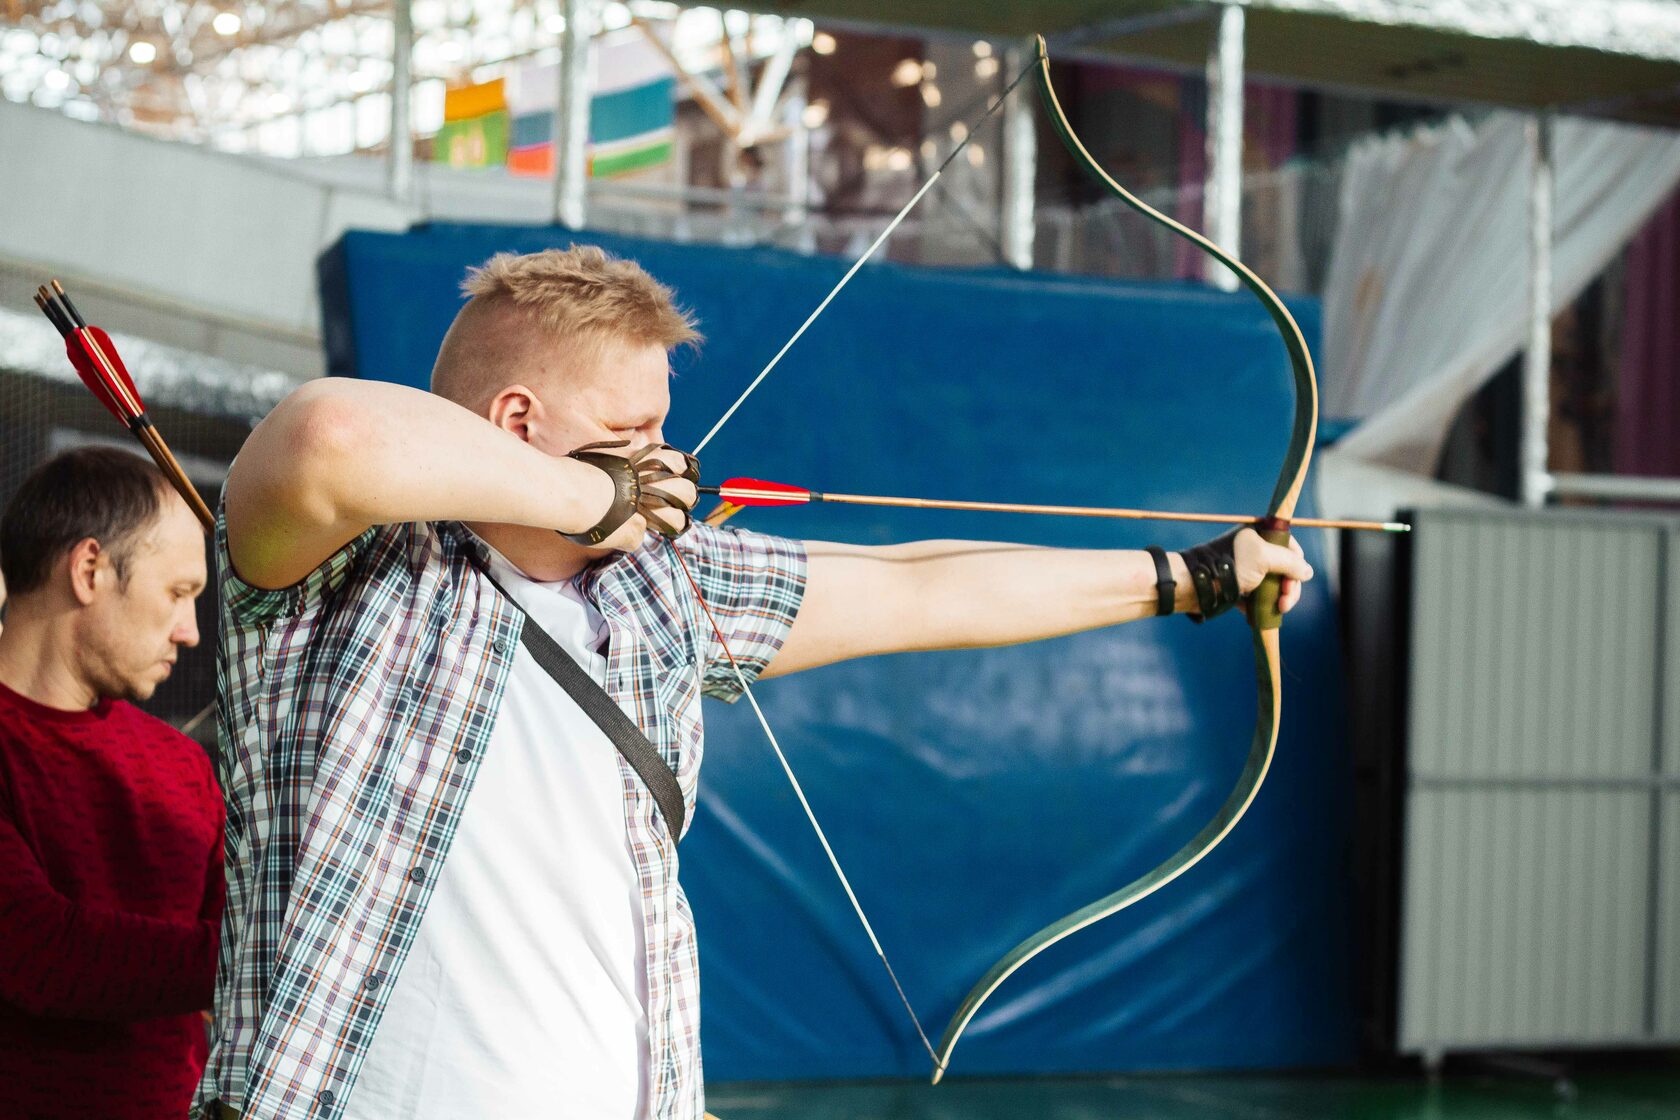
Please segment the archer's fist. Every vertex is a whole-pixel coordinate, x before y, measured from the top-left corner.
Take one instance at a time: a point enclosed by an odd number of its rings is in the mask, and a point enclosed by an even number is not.
[[[1234,540],[1234,561],[1240,593],[1245,600],[1269,575],[1278,574],[1281,578],[1279,609],[1287,614],[1301,597],[1303,582],[1313,579],[1313,569],[1305,559],[1300,545],[1292,537],[1284,547],[1266,541],[1252,527],[1239,530]]]
[[[599,550],[633,551],[641,546],[650,529],[672,540],[692,526],[691,512],[698,496],[699,465],[694,457],[663,443],[647,444],[631,449],[628,440],[586,444],[567,455],[594,467],[604,475],[608,486],[605,490],[595,480],[607,507],[593,526],[581,532],[561,531],[569,540]]]
[[[692,511],[698,499],[699,463],[694,457],[668,444],[651,444],[632,455],[632,461],[638,464],[641,492],[638,510],[645,527],[674,540],[692,525]]]

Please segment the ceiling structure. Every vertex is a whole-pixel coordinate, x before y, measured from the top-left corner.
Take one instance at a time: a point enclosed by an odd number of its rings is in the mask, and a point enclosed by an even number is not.
[[[137,0],[3,0],[6,29],[0,32],[0,90],[9,100],[28,101],[86,119],[100,119],[179,139],[210,140],[226,128],[255,126],[297,110],[307,89],[315,100],[353,100],[373,93],[390,80],[391,25],[389,4],[368,0],[295,0],[273,3]]]
[[[0,96],[176,139],[280,155],[327,155],[384,146],[389,134],[393,35],[392,0],[0,0]],[[440,122],[444,85],[470,81],[518,59],[553,60],[564,28],[563,0],[410,0],[414,29],[415,125],[424,134]],[[600,31],[629,33],[635,19],[665,23],[677,55],[700,67],[711,62],[726,20],[757,57],[775,51],[786,29],[809,37],[808,24],[770,16],[691,9],[652,0],[601,3],[596,16]]]
[[[0,0],[0,95],[169,137],[278,154],[329,154],[383,146],[388,131],[392,0]],[[1246,56],[1249,73],[1297,85],[1424,102],[1543,107],[1661,125],[1680,125],[1680,3],[1655,0],[1238,0],[1247,11]],[[1003,41],[1043,32],[1057,55],[1108,58],[1190,71],[1204,67],[1217,0],[746,0],[757,12],[876,30]],[[417,125],[440,113],[443,87],[510,60],[555,52],[564,21],[561,0],[413,0]],[[603,29],[628,28],[633,18],[677,21],[675,44],[704,66],[726,19],[741,24],[747,15],[646,0],[602,4]],[[761,18],[756,25],[761,44],[775,39],[781,20]]]
[[[1562,110],[1670,126],[1680,125],[1680,5],[1666,0],[1236,0],[1246,11],[1246,64],[1250,74],[1310,88],[1357,92],[1396,100]],[[1219,0],[845,0],[750,0],[748,7],[817,21],[956,34],[997,40],[1045,34],[1055,56],[1105,57],[1199,72],[1205,66]]]

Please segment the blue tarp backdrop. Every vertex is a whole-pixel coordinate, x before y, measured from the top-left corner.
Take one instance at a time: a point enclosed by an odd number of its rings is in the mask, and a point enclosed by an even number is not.
[[[934,1036],[984,969],[1021,938],[1151,868],[1205,824],[1235,781],[1255,720],[1252,652],[1245,623],[1235,614],[1201,627],[1174,617],[1010,649],[890,656],[767,682],[757,691],[916,1009]],[[753,474],[833,491],[1262,513],[1287,440],[1291,401],[1286,356],[1263,310],[1245,293],[986,270],[932,270],[883,265],[865,269],[705,452],[708,478]],[[1213,855],[1168,889],[1051,949],[1010,978],[982,1011],[955,1052],[953,1074],[1304,1066],[1343,1063],[1355,1052],[1347,870],[1349,784],[1334,611],[1322,579],[1284,624],[1283,728],[1272,775],[1246,819]],[[747,706],[709,705],[701,798],[681,869],[700,926],[705,1060],[709,1080],[924,1076],[928,1061]],[[697,314],[708,340],[697,353],[678,355],[668,439],[693,445],[842,274],[846,262],[766,250],[667,244],[551,228],[435,225],[403,234],[350,233],[322,260],[325,322],[335,372],[424,385],[467,267],[493,255],[590,241],[641,262]],[[818,506],[748,512],[736,524],[794,537],[872,543],[927,538],[975,538],[1083,548],[1185,547],[1209,534],[1194,526]],[[1295,302],[1310,340],[1317,337],[1317,305]],[[1300,534],[1310,559],[1321,561],[1322,536]]]

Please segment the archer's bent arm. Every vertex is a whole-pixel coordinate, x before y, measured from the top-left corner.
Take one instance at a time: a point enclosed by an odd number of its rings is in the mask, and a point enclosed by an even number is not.
[[[923,541],[890,546],[862,546],[806,541],[809,563],[807,584],[799,613],[780,651],[762,675],[770,678],[856,657],[895,652],[999,646],[1035,641],[1156,615],[1156,575],[1152,558],[1144,551],[1069,550],[1014,544],[958,541]],[[1239,535],[1238,568],[1245,593],[1271,571],[1295,581],[1312,578],[1311,569],[1296,551],[1267,544],[1251,532]],[[1185,562],[1177,552],[1167,554],[1177,586],[1175,612],[1195,612],[1198,604]],[[1285,593],[1283,605],[1287,610],[1299,595],[1299,583]]]
[[[550,456],[470,410],[428,392],[388,383],[325,377],[302,386],[282,401],[255,429],[234,460],[227,482],[226,507],[230,555],[241,578],[257,587],[280,588],[295,583],[371,525],[455,519],[581,531],[593,524],[612,500],[612,481],[600,470],[574,460]]]

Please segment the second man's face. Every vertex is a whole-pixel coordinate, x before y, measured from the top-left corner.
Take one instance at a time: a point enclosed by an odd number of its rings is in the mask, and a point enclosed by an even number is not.
[[[206,585],[205,538],[199,522],[183,501],[171,493],[158,517],[141,535],[129,559],[127,583],[120,583],[113,572],[103,574],[99,597],[91,604],[83,635],[86,674],[102,696],[139,701],[148,699],[171,673],[182,647],[197,646],[199,637],[194,603]]]

